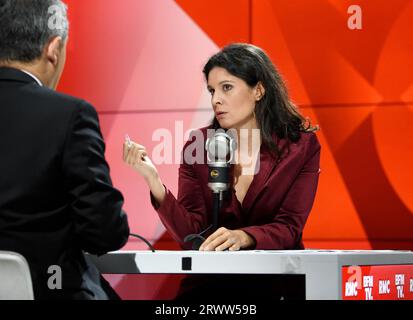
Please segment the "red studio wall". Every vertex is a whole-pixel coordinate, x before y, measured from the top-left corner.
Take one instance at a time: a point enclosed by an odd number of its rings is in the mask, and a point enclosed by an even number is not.
[[[307,248],[351,249],[413,249],[413,136],[411,129],[413,116],[413,2],[406,0],[361,0],[357,1],[337,0],[176,0],[121,0],[67,0],[71,27],[68,49],[68,59],[59,90],[88,100],[97,108],[107,147],[106,153],[114,183],[123,193],[132,231],[148,238],[159,249],[178,249],[165,230],[151,205],[148,190],[143,180],[121,162],[123,135],[127,133],[134,139],[152,151],[160,142],[154,140],[154,133],[162,129],[172,133],[173,163],[157,165],[165,183],[176,194],[179,153],[186,130],[207,124],[213,115],[201,70],[208,57],[229,42],[251,42],[266,50],[285,79],[292,99],[306,116],[321,128],[318,134],[322,147],[321,172],[318,193],[304,232],[304,241]],[[348,28],[348,7],[358,4],[362,11],[362,30]],[[131,238],[125,249],[146,249],[145,245]]]

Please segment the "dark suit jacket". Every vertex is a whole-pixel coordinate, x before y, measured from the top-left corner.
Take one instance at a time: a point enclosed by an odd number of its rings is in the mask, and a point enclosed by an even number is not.
[[[237,200],[233,187],[229,192],[219,217],[219,225],[231,229],[240,229],[246,232],[256,240],[256,249],[303,249],[302,232],[315,198],[319,175],[320,145],[315,133],[302,133],[300,140],[296,143],[290,143],[289,150],[279,162],[263,144],[260,150],[260,167],[250,186],[242,204]],[[177,201],[169,189],[160,207],[152,197],[152,202],[166,228],[183,248],[190,248],[192,244],[186,244],[182,241],[187,235],[200,232],[212,224],[212,193],[208,186],[208,164],[189,164],[184,160],[179,169],[179,188]],[[286,147],[288,141],[284,139],[274,140],[280,148]],[[199,146],[190,150],[204,150],[202,140]],[[204,138],[207,134],[207,128],[201,129]],[[185,149],[195,140],[191,140],[185,145]]]
[[[109,169],[104,157],[105,145],[100,131],[97,114],[93,107],[84,101],[58,93],[38,85],[32,77],[16,69],[0,68],[0,250],[18,251],[28,260],[34,285],[35,299],[86,299],[105,298],[97,270],[85,260],[84,251],[94,254],[101,254],[121,248],[128,239],[129,229],[126,216],[122,210],[123,198],[120,192],[113,188],[109,174]],[[56,273],[48,273],[48,268],[54,264],[62,268],[62,290],[49,290],[48,279]]]

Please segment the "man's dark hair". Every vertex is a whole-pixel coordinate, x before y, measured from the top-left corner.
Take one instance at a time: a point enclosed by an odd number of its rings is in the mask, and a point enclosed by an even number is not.
[[[0,0],[0,62],[18,61],[21,62],[30,62],[40,57],[43,49],[47,42],[54,37],[59,36],[65,41],[68,35],[68,30],[67,7],[61,0]]]

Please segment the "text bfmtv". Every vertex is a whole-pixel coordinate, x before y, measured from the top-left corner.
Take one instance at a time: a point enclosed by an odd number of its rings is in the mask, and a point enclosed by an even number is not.
[[[342,272],[342,300],[413,300],[413,265],[376,265],[374,266],[353,266],[343,267]]]

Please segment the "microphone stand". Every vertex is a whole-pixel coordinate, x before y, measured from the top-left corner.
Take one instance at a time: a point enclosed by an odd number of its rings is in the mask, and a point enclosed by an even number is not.
[[[223,198],[223,191],[213,191],[213,217],[212,215],[213,220],[212,224],[207,228],[198,234],[191,234],[185,237],[184,241],[185,243],[190,242],[192,242],[192,249],[195,250],[199,250],[199,248],[206,239],[203,235],[209,231],[210,229],[212,234],[213,233],[217,230],[218,226],[218,219],[221,207],[221,205]]]
[[[216,231],[218,228],[218,219],[220,211],[223,198],[223,191],[214,191],[213,194],[213,216],[212,233]]]
[[[222,204],[223,198],[223,193],[229,188],[230,174],[230,167],[229,162],[225,161],[219,161],[209,166],[209,178],[208,185],[212,192],[212,224],[206,229],[199,234],[192,234],[187,236],[183,241],[186,242],[193,241],[192,246],[193,250],[199,250],[199,248],[206,239],[201,235],[211,229],[211,233],[214,233],[218,228],[218,220]]]

